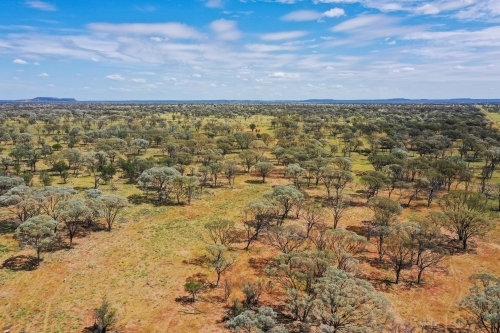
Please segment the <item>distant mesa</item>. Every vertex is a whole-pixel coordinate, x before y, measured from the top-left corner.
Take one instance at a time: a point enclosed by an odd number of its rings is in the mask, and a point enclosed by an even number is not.
[[[35,97],[35,98],[27,100],[25,101],[28,102],[70,102],[77,102],[77,100],[73,98],[66,98],[48,97]]]

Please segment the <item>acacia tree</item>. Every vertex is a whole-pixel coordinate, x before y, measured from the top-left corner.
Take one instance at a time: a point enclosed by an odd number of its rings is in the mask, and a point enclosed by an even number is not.
[[[325,274],[318,282],[315,286],[316,293],[318,297],[314,311],[315,315],[320,318],[323,332],[346,332],[353,331],[367,333],[377,331],[381,331],[385,326],[387,321],[392,315],[389,310],[390,303],[382,296],[376,294],[375,290],[371,284],[364,280],[356,278],[351,274],[344,271],[329,267]]]
[[[113,225],[116,219],[118,213],[122,211],[127,207],[129,207],[129,203],[127,199],[121,196],[112,194],[109,194],[98,197],[98,201],[101,209],[106,222],[108,232],[111,231]]]
[[[94,321],[95,319],[94,328],[94,333],[106,333],[110,327],[117,323],[117,313],[116,315],[117,310],[111,307],[111,305],[105,298],[101,304],[98,308],[94,309]]]
[[[258,239],[259,235],[264,231],[270,228],[271,224],[276,218],[277,214],[277,210],[275,205],[267,200],[253,200],[248,203],[243,211],[243,223],[246,231],[247,241],[246,245],[245,250],[248,250],[252,242]]]
[[[465,191],[452,191],[444,196],[439,203],[443,214],[436,214],[443,227],[457,235],[459,241],[461,241],[463,249],[466,250],[470,238],[483,235],[494,227],[491,221],[485,216],[484,212],[487,206],[487,198],[484,194]]]
[[[395,274],[395,284],[399,283],[401,271],[404,269],[410,269],[413,263],[414,253],[415,248],[411,238],[412,229],[419,228],[413,223],[405,223],[407,224],[396,225],[391,227],[390,233],[387,238],[384,253],[388,260]]]
[[[39,215],[26,219],[16,230],[16,236],[22,245],[29,246],[36,250],[37,258],[37,265],[40,265],[40,254],[45,249],[55,240],[55,234],[54,230],[57,223],[54,219],[46,215]]]
[[[6,207],[10,211],[22,222],[26,221],[29,218],[35,216],[39,214],[40,210],[38,203],[35,199],[33,195],[33,188],[24,185],[20,185],[10,189],[0,196],[0,207]]]
[[[262,183],[265,183],[265,179],[271,172],[275,167],[274,166],[271,162],[268,162],[263,161],[256,163],[255,166],[256,171],[261,175],[262,179]]]
[[[301,250],[302,246],[306,241],[307,239],[303,233],[301,228],[294,225],[289,225],[287,226],[275,226],[270,229],[267,235],[268,241],[270,245],[278,249],[283,253],[289,253],[299,251]]]
[[[377,252],[379,256],[379,260],[382,261],[385,249],[384,242],[390,231],[390,226],[395,222],[396,218],[403,211],[399,203],[391,199],[379,197],[369,199],[368,206],[373,213],[373,219],[372,223],[374,227],[368,232],[376,237]]]
[[[219,283],[221,275],[230,267],[234,264],[235,260],[234,256],[229,256],[228,251],[225,245],[219,244],[214,244],[206,247],[208,260],[211,267],[213,268],[217,275],[217,280],[215,286],[217,287]]]
[[[351,202],[352,204],[351,198],[347,196],[341,194],[337,194],[330,202],[329,207],[332,213],[333,217],[333,228],[336,229],[338,225],[339,222],[352,207]]]
[[[292,185],[281,185],[273,187],[273,190],[264,194],[264,197],[276,202],[280,208],[281,212],[280,214],[281,216],[278,222],[278,225],[281,225],[288,216],[289,212],[297,205],[304,200],[304,196],[302,192],[301,192]]]
[[[62,201],[57,204],[55,208],[60,220],[64,223],[69,239],[69,248],[72,248],[74,236],[83,224],[85,222],[92,218],[93,214],[93,210],[87,206],[84,200],[80,198],[72,199],[66,201]]]
[[[219,244],[228,247],[235,241],[236,235],[235,222],[227,219],[218,219],[208,222],[204,226],[208,234],[209,239],[216,245]]]
[[[172,187],[174,178],[182,176],[175,168],[169,167],[154,167],[144,171],[139,177],[137,181],[139,185],[143,190],[147,190],[149,188],[153,188],[157,193],[158,197],[158,201],[162,201],[168,199],[169,196],[173,189]]]
[[[470,289],[470,294],[461,300],[459,304],[460,308],[466,311],[467,315],[464,318],[467,324],[473,328],[474,332],[495,333],[500,332],[500,279],[490,274],[478,274],[470,277],[474,284]]]
[[[304,225],[306,230],[306,236],[308,239],[310,234],[313,229],[323,228],[324,226],[325,216],[324,209],[319,205],[311,203],[312,204],[306,204],[302,211],[301,215],[304,221]]]
[[[36,189],[33,193],[33,195],[43,213],[53,218],[54,220],[58,221],[58,212],[55,208],[58,203],[65,200],[69,199],[77,193],[73,187],[65,186],[46,186],[42,188]]]

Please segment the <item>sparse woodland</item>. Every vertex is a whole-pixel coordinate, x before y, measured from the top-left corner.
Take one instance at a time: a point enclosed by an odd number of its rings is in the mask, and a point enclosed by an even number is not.
[[[500,332],[500,232],[498,226],[500,206],[500,126],[500,110],[497,105],[366,104],[52,104],[0,103],[0,316],[5,332],[330,332],[380,332],[403,333],[430,332]]]

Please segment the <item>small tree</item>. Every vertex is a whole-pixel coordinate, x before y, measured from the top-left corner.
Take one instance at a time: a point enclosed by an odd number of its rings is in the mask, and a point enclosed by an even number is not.
[[[316,293],[318,296],[314,312],[321,320],[323,332],[369,332],[382,331],[387,321],[391,316],[389,309],[389,302],[382,296],[376,294],[375,290],[371,284],[364,280],[356,278],[351,274],[331,267],[329,267],[324,277],[320,278],[315,287]]]
[[[230,247],[235,240],[236,236],[236,232],[235,225],[234,221],[229,220],[225,219],[218,219],[209,222],[204,225],[204,227],[207,231],[209,237],[211,241],[215,244],[220,244],[225,246]]]
[[[324,209],[319,205],[311,203],[313,204],[306,204],[301,215],[304,221],[304,225],[306,230],[306,237],[309,237],[311,230],[321,228],[324,226],[325,216]]]
[[[187,282],[184,286],[185,290],[191,294],[191,301],[194,302],[196,301],[196,296],[204,289],[204,285],[202,282],[198,281],[189,281],[191,282]]]
[[[452,191],[444,196],[440,202],[440,206],[443,214],[436,215],[440,221],[443,227],[456,234],[458,238],[462,243],[463,250],[466,250],[470,238],[483,235],[494,227],[493,223],[485,216],[484,212],[487,206],[487,197],[483,194],[464,191]]]
[[[75,235],[82,225],[92,217],[93,213],[92,209],[87,206],[83,199],[77,198],[64,201],[58,203],[55,208],[60,219],[64,224],[66,228],[69,239],[69,247],[72,248],[73,240]]]
[[[281,225],[288,216],[288,215],[292,209],[305,199],[303,193],[297,189],[292,185],[280,185],[274,187],[273,190],[264,194],[264,197],[276,202],[279,206],[281,212],[280,214],[281,216],[278,222],[278,225]]]
[[[351,208],[352,208],[351,203],[351,198],[345,195],[339,194],[338,193],[330,202],[329,207],[332,213],[333,217],[333,228],[336,229],[340,221]]]
[[[500,332],[500,279],[490,274],[480,274],[469,277],[475,283],[470,289],[470,294],[460,301],[459,306],[468,313],[465,318],[464,318],[469,325],[473,327],[474,332],[497,333]]]
[[[270,202],[266,200],[253,200],[248,203],[243,211],[243,221],[246,232],[247,239],[247,243],[245,249],[248,250],[250,246],[253,241],[257,240],[261,233],[271,227],[271,223],[276,219],[277,213],[277,208]]]
[[[110,303],[104,299],[100,307],[94,309],[94,318],[95,322],[94,325],[94,333],[106,333],[110,327],[117,323],[117,316],[116,314],[117,310],[111,307]]]
[[[103,213],[106,223],[107,227],[107,231],[111,231],[113,225],[115,221],[118,214],[126,208],[129,207],[129,203],[127,199],[121,196],[112,194],[109,194],[98,197],[98,202]]]
[[[43,215],[38,216],[32,217],[23,222],[16,230],[16,235],[21,244],[32,247],[37,252],[37,265],[40,265],[40,253],[44,250],[55,240],[55,234],[54,230],[57,222],[49,216]]]
[[[399,203],[393,200],[379,197],[369,199],[368,206],[373,212],[373,223],[374,227],[370,231],[370,233],[376,236],[377,250],[379,255],[379,259],[381,262],[384,254],[384,245],[385,238],[389,235],[390,231],[390,225],[394,223],[397,216],[402,213],[402,209]]]
[[[227,248],[223,245],[219,244],[215,244],[207,247],[206,249],[208,254],[207,256],[211,267],[213,268],[217,275],[217,280],[215,286],[218,286],[221,276],[227,269],[233,265],[235,261],[234,257],[229,256]]]
[[[303,245],[307,239],[303,233],[301,228],[293,225],[287,226],[275,226],[270,229],[267,236],[270,245],[276,248],[285,254],[293,252],[300,251]]]
[[[401,270],[411,268],[413,263],[414,251],[414,244],[409,236],[410,231],[407,229],[414,228],[414,226],[411,222],[407,224],[397,225],[392,227],[388,236],[385,248],[385,254],[391,265],[391,266],[395,273],[395,283],[398,284],[400,279]]]
[[[275,168],[273,164],[269,162],[264,162],[262,161],[255,164],[255,168],[262,178],[262,183],[265,183],[265,179],[271,172],[274,168]]]

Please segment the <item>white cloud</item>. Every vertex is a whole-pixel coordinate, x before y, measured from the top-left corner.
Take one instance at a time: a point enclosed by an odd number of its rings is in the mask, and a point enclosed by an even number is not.
[[[338,32],[348,32],[356,30],[370,26],[375,26],[383,23],[387,24],[390,18],[384,15],[362,15],[357,17],[343,22],[339,24],[332,28],[333,31]]]
[[[317,20],[321,18],[322,17],[322,13],[316,11],[310,10],[298,10],[300,11],[295,11],[287,14],[282,17],[282,20],[287,21],[306,21]]]
[[[345,15],[345,11],[343,9],[339,8],[334,8],[324,12],[323,15],[323,16],[327,17],[332,18],[343,16]]]
[[[433,15],[438,14],[440,13],[440,9],[434,5],[428,3],[420,7],[416,8],[415,12],[427,15]]]
[[[163,39],[159,37],[150,37],[150,40],[157,42],[161,42]]]
[[[134,78],[130,80],[133,82],[136,83],[146,83],[146,80],[141,78]]]
[[[42,73],[37,75],[39,77],[46,77],[50,76],[46,73]]]
[[[285,40],[298,38],[303,36],[307,34],[307,32],[303,31],[288,31],[286,32],[280,32],[264,34],[259,37],[263,40],[270,41],[272,41]]]
[[[223,6],[223,4],[222,0],[207,0],[205,4],[206,7],[213,8],[219,8]]]
[[[269,52],[282,51],[286,51],[297,50],[297,47],[293,46],[274,45],[264,44],[246,44],[245,47],[248,50],[254,52]]]
[[[57,9],[55,6],[49,3],[41,1],[26,1],[25,4],[31,8],[32,8],[45,11],[56,11]]]
[[[217,36],[218,39],[223,40],[236,40],[241,38],[241,32],[237,29],[237,25],[236,21],[222,19],[214,21],[210,24],[210,27],[214,32]]]
[[[294,11],[285,15],[281,17],[282,20],[287,21],[306,21],[319,20],[323,18],[333,18],[343,16],[345,15],[345,11],[340,8],[333,8],[324,12],[320,12],[312,10],[302,10]]]
[[[25,65],[29,63],[21,59],[16,59],[12,62],[15,64]]]
[[[116,74],[111,74],[113,75],[109,75],[104,78],[106,78],[112,80],[119,81],[123,81],[126,79],[121,76],[122,75]]]
[[[198,78],[202,77],[201,76],[200,74],[194,74],[191,76]]]
[[[405,67],[400,70],[410,72],[415,71],[415,68],[411,67]]]
[[[92,31],[108,33],[119,35],[159,35],[177,39],[198,39],[203,36],[195,29],[184,24],[178,23],[154,23],[150,24],[142,23],[119,24],[103,23],[92,23],[86,26]]]
[[[269,74],[268,77],[273,78],[281,79],[290,78],[299,78],[299,75],[294,73],[293,73],[276,72]]]

